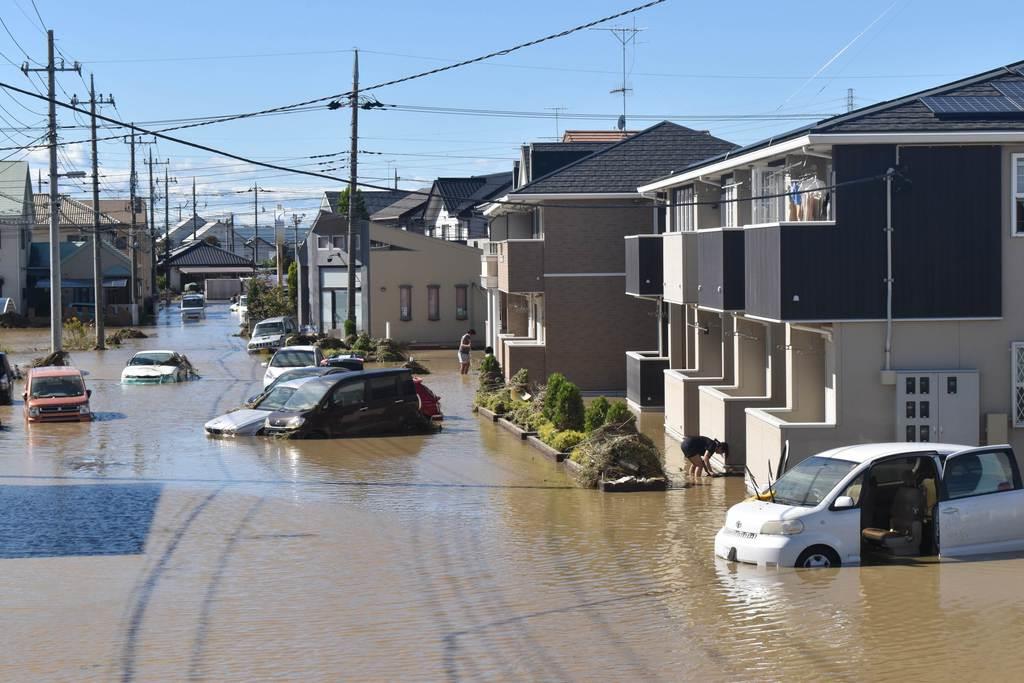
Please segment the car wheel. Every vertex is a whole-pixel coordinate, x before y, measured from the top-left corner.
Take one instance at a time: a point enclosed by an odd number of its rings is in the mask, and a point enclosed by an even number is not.
[[[795,564],[795,568],[836,568],[841,566],[841,561],[839,555],[830,547],[818,545],[808,548],[800,554]]]

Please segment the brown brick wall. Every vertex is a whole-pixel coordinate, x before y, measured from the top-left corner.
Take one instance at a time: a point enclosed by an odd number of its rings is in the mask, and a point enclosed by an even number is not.
[[[549,207],[543,208],[544,244],[544,273],[609,272],[623,272],[625,267],[624,236],[651,232],[653,219],[651,206],[645,201],[634,208],[576,209]],[[619,206],[631,201],[622,199],[603,203]],[[600,202],[586,202],[590,205]]]
[[[507,241],[499,244],[498,283],[499,289],[506,292],[541,292],[544,287],[544,243],[538,239],[529,241]]]
[[[584,391],[624,392],[626,387],[625,351],[657,348],[657,311],[655,302],[637,299],[624,294],[624,277],[569,277],[565,278],[548,278],[545,294],[546,354],[546,372],[562,372]]]

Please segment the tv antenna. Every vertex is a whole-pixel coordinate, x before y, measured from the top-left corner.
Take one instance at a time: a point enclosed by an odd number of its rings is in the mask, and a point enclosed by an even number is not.
[[[617,126],[620,131],[624,131],[626,124],[626,102],[627,94],[633,91],[628,87],[627,78],[627,66],[626,62],[627,48],[630,44],[635,44],[637,34],[646,29],[636,27],[635,24],[631,27],[592,28],[589,30],[608,31],[620,43],[622,63],[622,79],[620,87],[611,90],[610,94],[622,94],[622,114],[618,120]]]
[[[545,107],[545,110],[554,111],[554,119],[556,131],[555,141],[557,142],[561,136],[559,124],[559,116],[562,111],[566,111],[568,107],[562,106],[555,106],[551,107]]]

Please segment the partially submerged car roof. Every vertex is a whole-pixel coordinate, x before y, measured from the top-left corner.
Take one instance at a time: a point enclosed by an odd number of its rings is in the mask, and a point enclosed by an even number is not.
[[[42,366],[40,367],[30,368],[29,372],[34,376],[40,377],[51,376],[79,376],[82,374],[80,370],[71,366]]]
[[[318,375],[314,375],[312,376],[302,377],[282,382],[275,387],[276,388],[284,387],[289,388],[296,388],[308,382],[321,379],[322,376]]]
[[[971,448],[971,446],[951,444],[919,442],[890,442],[883,443],[859,444],[839,447],[817,454],[818,457],[839,459],[858,463],[862,463],[889,456],[908,454],[936,453],[943,457],[960,450]]]

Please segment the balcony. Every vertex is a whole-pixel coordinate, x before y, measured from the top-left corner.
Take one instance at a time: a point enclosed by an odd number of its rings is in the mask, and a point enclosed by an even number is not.
[[[750,226],[745,231],[745,252],[748,256],[745,289],[745,309],[749,314],[774,320],[787,321],[856,318],[876,318],[884,312],[881,286],[870,286],[864,276],[877,283],[884,282],[884,272],[877,270],[884,263],[878,258],[856,258],[850,252],[854,245],[843,246],[839,242],[840,234],[835,222],[785,222]]]
[[[698,271],[697,260],[697,232],[669,232],[662,235],[662,247],[663,297],[665,301],[676,304],[692,304],[697,303],[698,288],[697,275]]]
[[[499,290],[509,293],[543,292],[543,267],[544,261],[543,240],[509,240],[498,243],[498,263],[497,286]]]
[[[484,253],[481,258],[481,265],[480,286],[484,289],[494,289],[498,287],[498,259],[497,248],[494,253]],[[492,246],[496,246],[492,242]]]
[[[697,303],[701,306],[720,311],[744,310],[745,289],[744,256],[745,247],[744,230],[740,228],[717,228],[696,231],[697,249],[697,259],[699,263]]]
[[[627,395],[627,399],[633,408],[641,412],[662,410],[665,402],[665,382],[664,371],[669,368],[669,358],[660,355],[655,351],[646,351],[634,352],[626,352]]]
[[[511,378],[519,369],[526,368],[531,382],[542,383],[547,380],[546,365],[546,350],[543,342],[539,342],[535,339],[509,338],[502,341],[503,359],[503,367],[507,378]]]
[[[625,237],[625,272],[626,294],[634,296],[649,296],[654,297],[661,296],[663,292],[663,259],[662,236],[654,234],[644,234]]]

